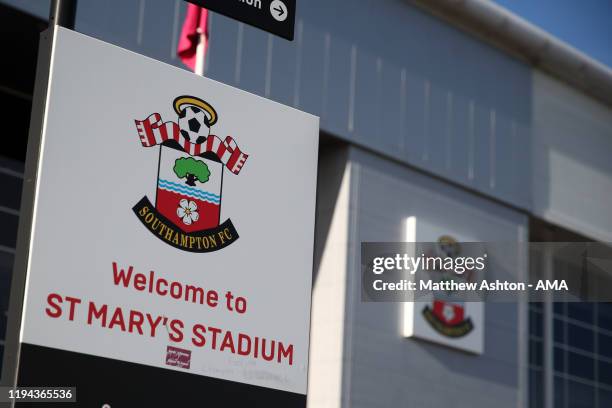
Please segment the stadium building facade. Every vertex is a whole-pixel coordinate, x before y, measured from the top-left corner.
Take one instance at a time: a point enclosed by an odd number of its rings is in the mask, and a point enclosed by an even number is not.
[[[612,72],[608,69],[488,1],[309,0],[298,2],[295,42],[289,42],[214,13],[210,21],[210,41],[205,69],[205,76],[320,116],[321,123],[309,383],[309,407],[325,407],[607,407],[612,406],[612,306],[605,304],[510,303],[485,305],[483,352],[478,355],[403,336],[404,310],[401,303],[366,303],[361,301],[360,244],[366,241],[407,241],[407,219],[415,220],[417,241],[435,241],[446,235],[462,241],[612,241]],[[49,1],[0,0],[1,42],[7,59],[0,81],[0,95],[8,113],[10,132],[22,139],[22,147],[2,146],[0,153],[0,289],[0,306],[6,310],[15,242],[38,33],[45,25]],[[139,0],[110,2],[79,0],[75,30],[179,67],[175,52],[185,8],[183,0]],[[6,315],[2,315],[0,330],[5,331]],[[526,263],[518,273],[528,273]]]

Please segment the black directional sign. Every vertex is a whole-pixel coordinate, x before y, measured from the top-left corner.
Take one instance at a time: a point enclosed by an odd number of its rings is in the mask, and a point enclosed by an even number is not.
[[[186,0],[192,3],[212,11],[240,21],[292,41],[294,37],[294,32],[296,8],[296,0]]]

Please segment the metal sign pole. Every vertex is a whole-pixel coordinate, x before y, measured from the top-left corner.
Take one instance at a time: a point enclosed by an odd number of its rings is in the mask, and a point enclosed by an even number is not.
[[[28,144],[17,241],[12,277],[2,369],[0,384],[4,386],[17,386],[18,368],[21,350],[20,343],[20,335],[26,277],[27,273],[29,250],[28,243],[30,239],[36,181],[38,174],[38,163],[44,114],[46,107],[46,100],[53,43],[56,27],[74,28],[77,0],[52,0],[49,16],[49,27],[41,33],[38,51],[37,68],[28,139]]]

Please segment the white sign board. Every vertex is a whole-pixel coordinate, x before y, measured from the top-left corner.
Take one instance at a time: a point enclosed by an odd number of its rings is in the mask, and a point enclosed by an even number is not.
[[[443,293],[435,292],[427,301],[404,302],[403,336],[418,338],[473,353],[480,354],[484,353],[484,302],[458,302]],[[434,242],[431,237],[440,232],[425,231],[426,225],[418,224],[416,217],[409,217],[406,221],[406,242]],[[435,240],[443,247],[448,247],[461,240],[470,241],[468,237],[444,234]],[[437,254],[441,256],[448,256],[448,254]]]
[[[59,27],[54,46],[38,170],[21,338],[22,343],[97,356],[306,395],[307,379],[318,134],[319,118]]]

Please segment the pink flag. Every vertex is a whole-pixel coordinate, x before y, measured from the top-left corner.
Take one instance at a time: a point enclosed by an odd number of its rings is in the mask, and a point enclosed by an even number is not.
[[[184,64],[199,75],[203,75],[204,58],[206,51],[208,40],[208,29],[207,24],[208,10],[192,4],[188,4],[187,14],[183,25],[177,49],[177,53]]]

